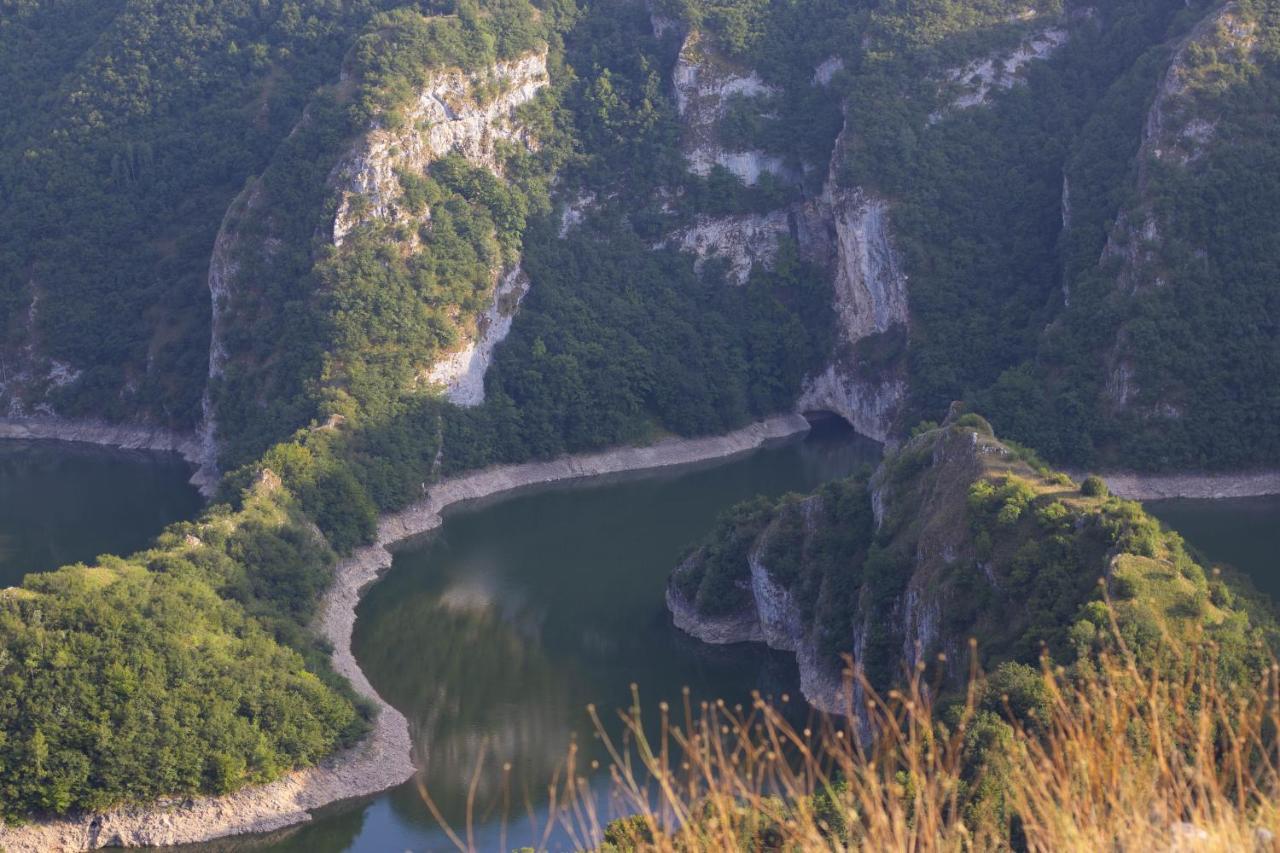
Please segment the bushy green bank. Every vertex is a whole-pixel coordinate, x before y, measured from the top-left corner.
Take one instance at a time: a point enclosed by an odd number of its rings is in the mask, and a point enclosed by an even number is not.
[[[150,549],[127,558],[104,558],[91,567],[71,566],[52,573],[29,575],[22,586],[0,592],[0,819],[10,821],[73,809],[100,809],[172,795],[228,792],[249,783],[272,780],[291,768],[310,765],[362,734],[366,726],[349,686],[328,669],[326,652],[308,628],[320,595],[329,582],[334,555],[274,476],[265,474],[246,494],[239,512],[218,505],[197,521],[173,525]]]

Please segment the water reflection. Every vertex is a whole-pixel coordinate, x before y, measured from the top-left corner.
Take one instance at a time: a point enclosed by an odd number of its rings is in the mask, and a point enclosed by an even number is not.
[[[556,487],[466,509],[451,516],[436,536],[398,555],[391,571],[369,591],[360,607],[354,638],[355,652],[374,687],[409,718],[431,795],[452,825],[462,826],[475,762],[483,751],[490,770],[478,780],[475,846],[482,850],[505,850],[542,843],[547,785],[576,738],[585,765],[602,754],[584,707],[593,702],[612,726],[616,709],[629,707],[634,682],[647,710],[666,699],[678,707],[684,685],[692,685],[691,701],[720,698],[745,703],[754,689],[771,696],[797,692],[792,656],[753,646],[711,648],[672,628],[663,600],[667,573],[687,546],[704,534],[719,511],[757,494],[806,491],[877,461],[880,449],[837,423],[827,423],[808,439],[711,466]],[[367,801],[324,809],[310,826],[252,840],[256,850],[321,851],[451,850],[452,846],[411,783]],[[550,849],[575,849],[562,833],[549,842]],[[502,763],[510,763],[509,790],[503,787]]]
[[[1150,502],[1145,505],[1151,513],[1181,534],[1191,547],[1211,563],[1224,563],[1244,573],[1260,591],[1268,594],[1273,601],[1280,602],[1280,505],[1280,495],[1254,498],[1193,500],[1185,499]]]
[[[704,533],[719,510],[756,494],[810,489],[823,480],[849,473],[878,458],[878,447],[830,424],[811,439],[715,467],[640,477],[605,485],[585,484],[528,494],[451,517],[437,538],[398,555],[392,570],[362,603],[355,639],[356,652],[373,685],[411,720],[426,786],[449,821],[463,822],[474,768],[483,753],[491,771],[478,777],[475,799],[482,807],[509,797],[517,814],[526,795],[537,803],[576,737],[586,762],[605,759],[584,710],[590,702],[607,709],[628,707],[634,683],[646,705],[680,700],[683,686],[692,685],[693,697],[746,702],[754,688],[767,694],[795,689],[791,658],[756,647],[717,649],[697,644],[670,626],[663,600],[667,572],[690,542]],[[391,798],[397,817],[406,824],[428,827],[435,823],[415,797]],[[510,792],[504,794],[503,763],[511,765]]]

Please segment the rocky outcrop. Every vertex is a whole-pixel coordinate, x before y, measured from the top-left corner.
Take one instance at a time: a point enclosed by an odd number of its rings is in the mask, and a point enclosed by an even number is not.
[[[876,334],[905,333],[908,326],[907,278],[891,241],[888,202],[857,188],[837,188],[831,178],[823,195],[806,206],[804,227],[799,231],[802,249],[812,257],[821,258],[832,271],[838,341],[835,358],[822,372],[806,380],[796,407],[801,411],[826,410],[840,415],[863,434],[883,442],[890,437],[897,412],[906,391],[903,372],[892,367],[868,365],[859,354],[859,343]]]
[[[698,613],[693,604],[668,586],[666,593],[667,606],[672,615],[675,627],[704,643],[719,645],[764,641],[757,612],[753,607],[730,614],[710,616]]]
[[[1178,272],[1177,265],[1167,263],[1164,254],[1164,224],[1152,196],[1150,184],[1155,163],[1187,169],[1202,157],[1217,131],[1213,93],[1205,94],[1197,79],[1195,55],[1211,54],[1244,78],[1257,70],[1257,22],[1244,17],[1234,2],[1217,7],[1178,42],[1146,116],[1138,158],[1137,203],[1119,212],[1103,250],[1099,264],[1115,269],[1116,293],[1124,298],[1164,287]],[[1145,417],[1175,419],[1181,416],[1182,405],[1172,400],[1147,401],[1139,406],[1142,394],[1124,328],[1105,359],[1109,378],[1103,390],[1103,403],[1113,412],[1132,411]]]
[[[1209,106],[1198,98],[1194,54],[1203,52],[1218,56],[1217,61],[1231,67],[1233,72],[1246,76],[1256,70],[1256,50],[1258,38],[1258,22],[1243,16],[1236,3],[1227,3],[1217,9],[1198,25],[1179,45],[1170,64],[1162,78],[1144,124],[1142,160],[1152,159],[1184,166],[1199,158],[1217,130],[1217,122],[1211,113],[1196,108]]]
[[[991,55],[950,71],[946,76],[947,89],[957,92],[943,110],[934,113],[929,117],[930,124],[940,120],[949,112],[988,104],[994,92],[1010,89],[1023,80],[1022,73],[1030,63],[1048,58],[1068,40],[1068,30],[1055,26],[1043,29],[1028,36],[1015,49]]]
[[[400,170],[420,175],[430,163],[450,154],[460,154],[473,164],[501,174],[499,148],[504,142],[530,146],[536,143],[518,120],[517,110],[549,84],[546,62],[545,50],[475,71],[448,69],[434,72],[393,128],[380,121],[363,136],[334,170],[333,179],[341,194],[333,229],[334,243],[340,246],[349,233],[360,224],[376,220],[392,223],[409,222],[419,217],[401,206]]]
[[[1201,157],[1217,129],[1211,99],[1201,98],[1196,86],[1193,53],[1207,52],[1218,55],[1224,63],[1229,61],[1234,71],[1247,76],[1256,65],[1257,22],[1244,18],[1235,3],[1228,3],[1216,9],[1178,43],[1144,121],[1142,141],[1138,157],[1138,189],[1140,201],[1134,209],[1122,211],[1108,237],[1101,261],[1116,260],[1120,265],[1119,279],[1123,290],[1133,292],[1144,286],[1159,286],[1162,282],[1159,269],[1160,225],[1148,195],[1151,163],[1158,162],[1185,167]]]
[[[822,372],[806,380],[796,405],[798,410],[804,412],[828,411],[836,414],[845,420],[859,433],[883,443],[891,440],[894,422],[907,389],[906,381],[896,376],[877,377],[862,369],[855,358],[837,358]]]
[[[890,239],[887,201],[856,189],[830,191],[821,204],[830,208],[829,219],[833,226],[836,245],[835,306],[841,330],[849,340],[856,341],[874,333],[888,331],[893,325],[907,323],[906,279]]]
[[[695,269],[700,273],[709,259],[721,259],[727,263],[729,281],[739,284],[746,284],[754,265],[759,264],[767,268],[772,266],[777,254],[780,239],[792,233],[789,211],[780,210],[762,214],[747,214],[717,217],[699,216],[693,224],[672,233],[664,243],[695,255]]]
[[[452,154],[460,155],[473,165],[501,175],[503,168],[502,146],[514,144],[533,149],[538,143],[519,120],[518,111],[549,84],[546,49],[475,71],[444,69],[433,73],[393,127],[380,120],[359,140],[333,171],[332,179],[339,191],[339,203],[333,226],[333,241],[339,248],[355,228],[375,222],[408,226],[396,232],[405,252],[418,250],[419,229],[431,219],[430,209],[411,210],[402,202],[401,174],[422,175],[433,161]],[[493,269],[494,291],[490,305],[476,318],[459,318],[461,345],[422,371],[421,381],[443,390],[447,398],[460,405],[473,406],[484,402],[483,379],[495,347],[508,333],[516,310],[529,288],[529,277],[516,265],[505,271]]]
[[[785,498],[773,507],[756,533],[751,527],[719,528],[722,537],[695,551],[673,572],[666,596],[677,627],[708,643],[757,641],[796,655],[803,693],[813,706],[829,713],[848,713],[861,690],[845,676],[830,641],[850,656],[854,666],[890,679],[904,667],[935,662],[938,652],[946,656],[943,672],[959,684],[967,674],[961,669],[970,626],[958,628],[944,618],[955,609],[956,578],[968,578],[976,559],[967,507],[971,484],[993,471],[997,475],[1021,464],[997,441],[981,429],[948,425],[912,440],[897,456],[890,456],[867,482],[843,481],[802,499]],[[729,580],[739,589],[733,614],[717,613],[714,605]],[[753,536],[744,567],[725,562],[742,535]],[[768,560],[786,561],[786,577],[771,569]],[[998,576],[990,571],[984,577],[998,595]],[[878,567],[872,570],[869,552],[881,548]]]
[[[840,56],[832,56],[823,61],[816,66],[812,80],[814,85],[823,86],[829,85],[835,77],[836,74],[844,70],[845,66],[844,61]]]
[[[262,179],[254,179],[234,200],[224,215],[212,251],[207,279],[211,308],[210,341],[207,381],[201,400],[202,416],[198,429],[200,465],[204,477],[211,483],[216,483],[219,475],[219,446],[216,408],[213,396],[213,385],[223,377],[229,356],[225,341],[232,303],[235,299],[240,265],[239,254],[245,249],[237,228],[262,202]],[[267,237],[261,248],[268,251],[272,239]]]
[[[494,292],[492,303],[477,322],[477,330],[474,338],[466,338],[462,348],[438,360],[427,374],[427,382],[443,389],[447,399],[460,406],[476,406],[484,402],[484,377],[496,346],[508,336],[516,311],[530,287],[529,276],[518,266],[502,277]]]
[[[690,170],[695,174],[705,176],[717,165],[724,167],[748,185],[754,185],[766,172],[790,181],[798,178],[779,157],[755,150],[728,148],[720,138],[719,123],[725,116],[732,101],[739,98],[755,98],[778,94],[778,90],[767,84],[754,72],[739,68],[718,52],[696,29],[686,36],[673,72],[673,81],[676,104],[682,127],[682,149]]]
[[[791,589],[773,577],[766,558],[771,536],[775,535],[780,520],[776,516],[753,543],[747,557],[746,576],[737,583],[748,594],[746,605],[733,612],[710,614],[700,611],[693,601],[681,593],[678,578],[693,569],[702,556],[702,551],[695,551],[674,571],[666,592],[666,602],[676,628],[705,643],[721,645],[748,642],[762,642],[771,649],[793,653],[796,657],[802,693],[813,707],[828,713],[841,713],[848,709],[848,691],[840,666],[822,657],[818,650],[815,625],[805,617]],[[801,501],[797,509],[803,519],[806,540],[816,533],[816,520],[821,512],[821,497],[811,496]],[[855,625],[855,633],[865,633],[863,625]]]

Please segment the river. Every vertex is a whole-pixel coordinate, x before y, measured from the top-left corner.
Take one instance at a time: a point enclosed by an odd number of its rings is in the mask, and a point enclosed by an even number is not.
[[[678,702],[686,684],[697,697],[745,701],[754,689],[772,696],[796,695],[793,658],[754,646],[715,648],[696,643],[671,627],[662,599],[667,575],[686,547],[707,532],[717,512],[754,495],[803,491],[877,461],[879,448],[835,424],[818,426],[809,438],[712,465],[544,488],[454,511],[435,535],[397,554],[392,569],[362,600],[354,638],[356,654],[375,688],[410,719],[417,749],[427,757],[427,787],[448,819],[461,831],[473,768],[483,749],[488,760],[477,794],[478,803],[502,802],[500,762],[513,764],[509,821],[499,820],[501,809],[478,815],[475,843],[482,850],[508,850],[542,838],[523,815],[524,788],[539,815],[545,786],[576,736],[588,758],[599,752],[584,706],[593,702],[607,713],[629,704],[633,682],[649,711],[664,699]],[[187,469],[174,457],[12,441],[0,444],[0,578],[14,584],[23,572],[141,546],[165,524],[195,512],[199,499],[185,483]],[[329,807],[308,824],[271,835],[201,844],[199,850],[382,851],[453,849],[412,784],[369,799]],[[1248,573],[1259,588],[1280,598],[1280,576],[1271,557],[1280,551],[1280,497],[1223,501],[1162,501],[1147,505],[1208,560],[1229,563]]]
[[[501,802],[501,762],[512,763],[511,816],[506,836],[497,813],[478,821],[477,847],[483,850],[511,849],[540,840],[523,811],[525,786],[536,809],[546,801],[542,793],[576,735],[589,756],[594,745],[586,704],[595,702],[614,721],[614,709],[628,706],[634,682],[646,709],[654,710],[660,700],[681,701],[681,688],[691,685],[694,697],[747,701],[755,688],[774,696],[798,694],[793,656],[753,646],[724,649],[700,644],[671,627],[663,598],[667,575],[686,547],[706,533],[718,512],[754,495],[805,491],[879,461],[880,448],[835,422],[819,426],[808,438],[711,465],[550,487],[453,512],[436,534],[418,546],[399,552],[389,573],[368,591],[359,608],[354,643],[356,655],[376,690],[409,717],[417,749],[427,757],[426,785],[447,817],[460,829],[465,822],[466,792],[482,743],[489,759],[476,801]],[[263,849],[290,851],[368,851],[453,849],[411,784],[363,803],[329,808],[311,824],[261,840]]]
[[[90,560],[102,553],[126,554],[142,548],[169,523],[193,516],[202,504],[197,491],[188,484],[191,469],[175,454],[112,450],[70,443],[0,440],[0,588],[19,584],[26,573],[49,570],[71,563]]]

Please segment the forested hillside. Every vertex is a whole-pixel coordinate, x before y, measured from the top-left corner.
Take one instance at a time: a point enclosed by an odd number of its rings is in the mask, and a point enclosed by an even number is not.
[[[676,435],[715,435],[775,412],[830,408],[870,435],[898,440],[960,399],[1051,462],[1106,468],[1230,470],[1278,465],[1280,180],[1277,96],[1280,1],[990,0],[653,0],[0,0],[0,408],[8,418],[51,416],[159,426],[202,435],[209,464],[224,471],[216,505],[142,554],[34,578],[0,596],[0,797],[7,817],[230,789],[312,763],[361,731],[360,714],[306,627],[334,557],[371,540],[378,514],[403,507],[441,478],[470,469]],[[1103,555],[1119,550],[1172,568],[1168,601],[1238,646],[1249,633],[1224,592],[1130,506],[1097,498],[1046,499],[1053,478],[1018,470],[1033,485],[974,498],[971,547],[1007,556],[1005,593],[985,594],[970,568],[941,578],[966,604],[949,629],[989,634],[996,654],[1024,659],[1040,640],[1070,652]],[[827,657],[845,648],[858,609],[902,593],[907,571],[874,537],[857,482],[824,498],[850,529],[825,546],[860,567],[861,582],[821,594],[823,569],[793,565]],[[726,572],[689,569],[675,584],[700,607],[730,609],[746,529],[796,527],[790,506],[749,508],[726,524]],[[1036,603],[1030,621],[1008,624],[994,615],[1012,589]],[[900,638],[869,625],[872,659],[889,669]],[[189,712],[191,696],[243,685],[207,718]],[[917,437],[892,470],[925,464]],[[1001,527],[1010,500],[1037,517]],[[167,771],[142,783],[129,768],[142,760]],[[902,529],[929,522],[904,503]],[[194,647],[168,627],[194,622]]]

